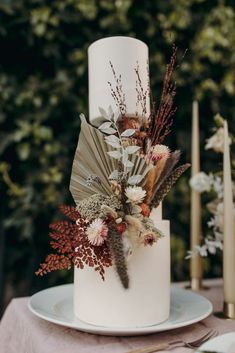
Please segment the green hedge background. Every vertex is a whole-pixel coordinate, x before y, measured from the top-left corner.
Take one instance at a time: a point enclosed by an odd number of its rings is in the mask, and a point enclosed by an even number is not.
[[[1,311],[11,297],[30,294],[42,288],[72,280],[72,273],[60,272],[41,278],[35,277],[34,272],[48,251],[48,224],[58,216],[56,205],[62,202],[73,203],[68,188],[72,162],[79,131],[78,114],[83,111],[87,116],[88,104],[87,58],[87,48],[95,39],[115,35],[122,35],[136,37],[146,42],[150,50],[150,61],[151,83],[154,95],[158,100],[166,64],[169,60],[173,41],[179,48],[179,61],[186,49],[187,53],[176,73],[178,89],[176,103],[178,107],[172,133],[166,143],[172,148],[181,148],[184,160],[190,161],[191,104],[193,99],[198,99],[200,104],[202,155],[202,169],[207,171],[221,164],[221,158],[203,150],[203,145],[213,125],[213,117],[218,111],[227,119],[232,129],[235,119],[235,0],[147,0],[143,1],[129,0],[0,0],[0,157],[1,228],[0,233],[0,295]],[[172,237],[172,279],[177,280],[188,279],[188,262],[184,259],[189,243],[189,190],[188,183],[190,172],[188,172],[168,196],[165,203],[165,216],[171,219]],[[205,276],[218,276],[221,272],[220,255],[205,261]],[[204,209],[204,231],[206,227],[207,213]]]

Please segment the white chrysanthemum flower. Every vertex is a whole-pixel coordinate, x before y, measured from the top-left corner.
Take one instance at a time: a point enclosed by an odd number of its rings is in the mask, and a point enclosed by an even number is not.
[[[108,233],[108,228],[107,226],[102,219],[98,218],[94,220],[93,220],[91,224],[88,227],[86,231],[86,233],[88,237],[89,242],[93,245],[98,246],[102,245],[104,241],[107,237]]]
[[[125,194],[128,200],[126,201],[134,204],[138,204],[142,202],[146,195],[146,191],[141,188],[143,187],[139,187],[133,186],[135,187],[127,187],[125,190]]]
[[[207,173],[201,172],[192,177],[190,180],[190,185],[192,189],[200,193],[207,191],[207,192],[211,190],[211,186],[213,181],[213,177],[210,175],[205,174]]]

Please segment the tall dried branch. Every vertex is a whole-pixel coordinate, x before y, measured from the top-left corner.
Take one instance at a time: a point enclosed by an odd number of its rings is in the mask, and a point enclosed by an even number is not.
[[[136,106],[137,108],[139,104],[141,107],[141,114],[143,117],[146,116],[147,112],[147,99],[149,96],[149,79],[147,89],[144,89],[142,81],[140,76],[139,69],[139,65],[137,61],[137,65],[134,69],[137,78],[136,81],[136,89],[137,97]],[[149,76],[148,67],[147,69],[147,73]],[[137,115],[138,115],[137,111],[136,114]]]
[[[171,127],[173,123],[173,119],[172,118],[176,110],[173,104],[173,101],[176,94],[176,84],[171,82],[173,72],[175,67],[177,51],[177,47],[173,44],[173,50],[170,62],[167,66],[165,76],[164,75],[163,87],[159,105],[158,109],[156,109],[156,105],[153,103],[153,108],[151,113],[149,130],[148,134],[151,140],[151,145],[161,144],[165,138],[171,131]]]
[[[123,93],[122,80],[121,75],[117,76],[116,72],[113,65],[111,61],[109,63],[112,71],[115,83],[115,85],[114,87],[110,81],[108,81],[108,85],[110,86],[111,94],[114,100],[116,105],[119,110],[121,115],[124,116],[126,113],[127,109],[126,102],[126,98],[124,92]]]

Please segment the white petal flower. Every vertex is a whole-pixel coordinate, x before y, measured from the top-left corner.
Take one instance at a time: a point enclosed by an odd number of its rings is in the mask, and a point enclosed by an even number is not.
[[[126,201],[134,204],[138,204],[142,202],[146,195],[146,191],[141,188],[143,187],[137,187],[133,186],[135,187],[127,187],[125,190],[125,194],[128,200]]]
[[[215,152],[220,153],[218,152],[223,153],[224,145],[224,131],[223,127],[222,127],[218,129],[215,134],[210,137],[207,141],[205,148],[206,149],[213,149]],[[231,140],[229,137],[229,144],[231,144]]]
[[[214,176],[213,183],[213,187],[218,196],[218,198],[222,199],[223,197],[224,189],[222,179],[221,177],[216,176],[215,178]]]
[[[94,220],[93,220],[91,224],[88,227],[86,231],[86,233],[88,237],[89,242],[93,245],[98,246],[102,245],[106,238],[107,238],[108,232],[108,228],[107,226],[102,219],[98,218]]]
[[[208,249],[206,245],[205,244],[201,246],[196,246],[195,248],[198,252],[200,255],[200,256],[205,257],[208,255]]]
[[[222,232],[223,232],[224,222],[224,218],[223,203],[219,203],[217,206],[216,211],[214,218],[215,227]]]
[[[207,222],[208,227],[210,228],[214,228],[216,226],[215,221],[215,219],[213,218],[211,218],[210,221]]]
[[[212,178],[212,176],[207,174],[203,172],[200,172],[192,177],[190,180],[190,185],[192,189],[200,193],[207,191],[207,192],[211,190]]]

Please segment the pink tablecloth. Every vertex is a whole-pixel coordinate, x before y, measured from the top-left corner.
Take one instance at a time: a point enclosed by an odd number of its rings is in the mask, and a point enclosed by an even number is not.
[[[31,314],[27,307],[28,298],[21,298],[12,300],[5,312],[0,325],[0,353],[97,353],[125,353],[132,349],[170,341],[180,337],[186,340],[194,339],[202,335],[212,328],[217,330],[220,334],[228,332],[235,331],[235,321],[229,320],[223,320],[212,315],[206,319],[196,324],[183,328],[171,331],[144,336],[134,337],[108,337],[89,334],[58,326],[40,319]],[[214,311],[219,311],[222,307],[222,283],[219,279],[205,282],[211,288],[201,293],[213,302]],[[171,352],[180,353],[193,352],[188,348],[179,348]],[[178,285],[183,287],[183,284]]]

